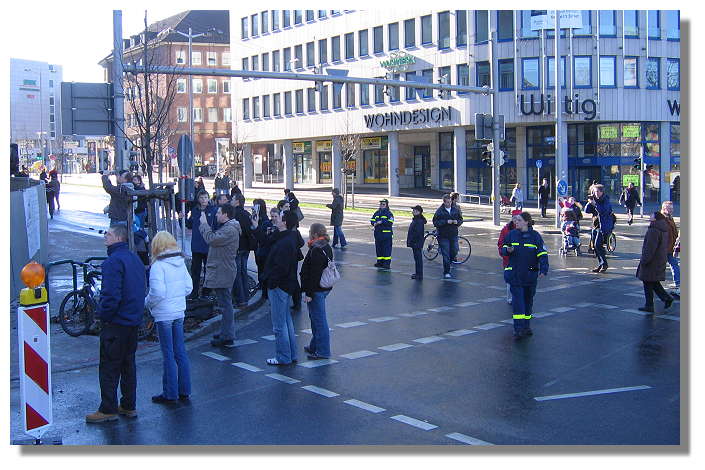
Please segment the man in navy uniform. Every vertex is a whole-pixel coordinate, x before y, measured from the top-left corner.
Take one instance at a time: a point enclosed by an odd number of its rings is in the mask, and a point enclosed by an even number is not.
[[[382,199],[379,204],[379,209],[375,212],[370,220],[371,224],[374,229],[374,233],[377,261],[375,267],[390,269],[391,261],[393,231],[394,217],[388,206],[388,199]]]

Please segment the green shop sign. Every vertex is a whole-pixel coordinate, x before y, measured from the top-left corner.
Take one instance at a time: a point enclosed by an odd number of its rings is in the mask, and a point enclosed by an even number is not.
[[[618,130],[617,126],[599,126],[599,139],[616,139],[618,136]]]
[[[405,70],[410,65],[415,64],[416,60],[415,57],[403,51],[395,52],[390,54],[390,58],[386,60],[380,62],[380,66],[392,72],[399,72]]]
[[[640,125],[624,125],[622,128],[622,137],[627,138],[639,138],[641,134],[641,129]]]
[[[640,177],[639,175],[629,174],[623,174],[622,177],[622,185],[625,187],[632,183],[636,186],[639,186],[640,181]]]

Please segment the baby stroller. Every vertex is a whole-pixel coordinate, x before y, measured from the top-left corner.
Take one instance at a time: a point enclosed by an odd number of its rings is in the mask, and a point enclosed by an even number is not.
[[[501,196],[500,205],[500,212],[504,214],[511,214],[513,207],[509,198],[505,196]]]
[[[561,256],[566,257],[570,252],[574,252],[577,256],[581,256],[580,229],[578,221],[576,220],[572,210],[563,210],[563,222],[561,230],[563,238],[559,252]]]

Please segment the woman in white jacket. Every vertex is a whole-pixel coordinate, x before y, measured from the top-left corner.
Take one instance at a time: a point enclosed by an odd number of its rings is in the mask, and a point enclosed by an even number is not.
[[[192,279],[185,265],[182,253],[178,250],[176,241],[172,235],[164,231],[159,231],[151,242],[152,263],[149,278],[149,292],[145,300],[145,306],[150,309],[152,315],[156,322],[164,364],[163,381],[163,392],[152,397],[154,403],[174,403],[178,400],[188,400],[191,393],[190,366],[184,343],[183,327],[186,305],[185,297],[192,292]]]
[[[523,194],[520,183],[517,183],[514,188],[511,196],[510,201],[514,202],[515,210],[523,210]]]

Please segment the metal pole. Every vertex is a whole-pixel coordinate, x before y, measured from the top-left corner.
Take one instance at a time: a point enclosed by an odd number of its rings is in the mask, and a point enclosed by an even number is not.
[[[192,149],[192,153],[195,157],[193,135],[194,128],[193,113],[193,79],[189,78],[188,88],[189,110],[189,136],[191,141]],[[193,67],[192,66],[192,29],[193,28],[189,27],[188,38],[188,48],[189,68]],[[194,178],[194,165],[192,165],[190,178]]]
[[[562,124],[562,115],[559,104],[556,103],[555,155],[555,203],[554,207],[555,213],[555,227],[561,228],[560,219],[558,182],[562,180],[567,180],[567,158],[564,163],[564,156],[562,150],[562,138],[561,134]],[[555,75],[554,80],[555,91],[554,95],[558,98],[560,90],[560,51],[559,47],[560,41],[560,25],[559,10],[555,10],[555,46],[554,71]]]
[[[125,139],[124,128],[124,101],[123,78],[123,50],[122,27],[122,10],[113,10],[113,23],[114,35],[113,40],[114,44],[113,53],[112,81],[113,89],[113,112],[115,145],[114,143],[115,155],[115,159],[114,163],[118,170],[125,169],[123,152]]]
[[[644,198],[645,194],[644,183],[644,174],[645,168],[644,155],[644,151],[643,142],[640,145],[640,198],[641,202],[640,209],[640,218],[643,218],[644,214],[644,202],[645,204]]]
[[[490,46],[489,51],[490,75],[490,81],[493,92],[491,96],[491,113],[493,121],[493,132],[492,139],[493,151],[492,180],[493,208],[493,223],[496,227],[500,225],[500,170],[499,161],[500,149],[499,126],[497,113],[498,107],[496,101],[496,94],[498,87],[498,77],[495,73],[495,44],[496,32],[489,29],[489,14],[488,17],[488,30]]]

